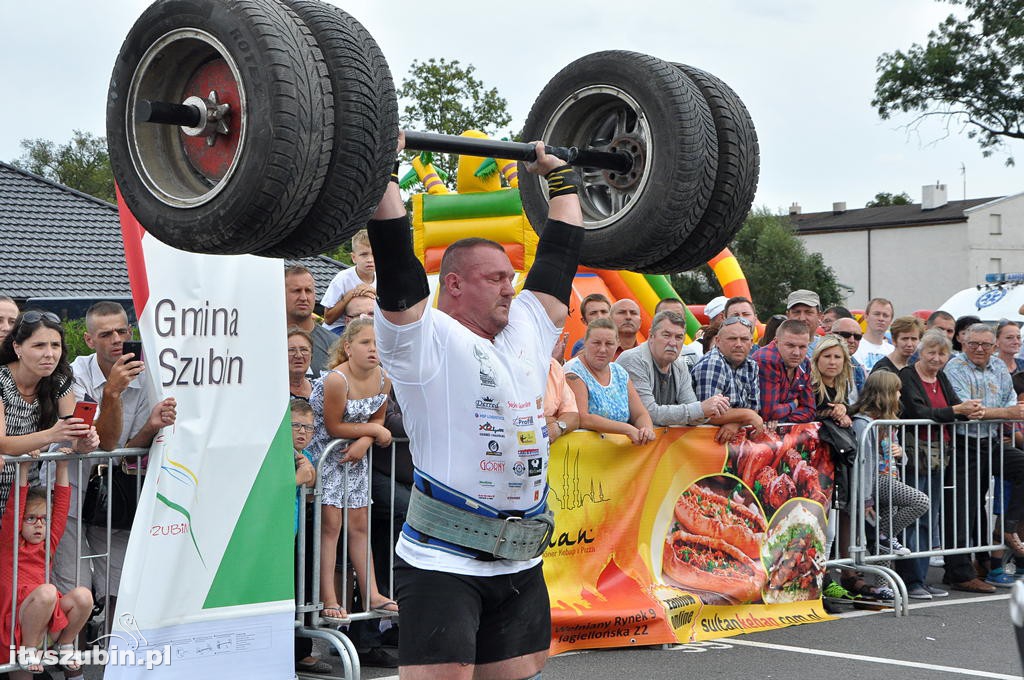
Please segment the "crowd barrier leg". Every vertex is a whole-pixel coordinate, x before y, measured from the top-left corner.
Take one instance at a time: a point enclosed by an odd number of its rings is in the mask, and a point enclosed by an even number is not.
[[[355,647],[348,637],[338,630],[330,628],[301,626],[296,628],[296,634],[301,637],[323,640],[329,644],[338,652],[342,665],[342,676],[296,672],[299,678],[310,679],[319,678],[323,679],[338,678],[345,680],[360,680],[361,674],[359,658]]]

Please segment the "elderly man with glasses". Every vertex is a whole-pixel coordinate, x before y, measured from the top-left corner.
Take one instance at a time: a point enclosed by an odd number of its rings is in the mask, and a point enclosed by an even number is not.
[[[723,444],[735,436],[741,427],[751,427],[756,433],[764,429],[764,423],[759,414],[760,406],[758,366],[749,356],[753,340],[753,323],[745,318],[735,316],[724,319],[714,339],[714,347],[697,362],[693,369],[696,397],[702,402],[716,395],[722,395],[727,398],[729,407],[720,414],[709,418],[708,423],[722,426],[715,440]]]
[[[953,450],[953,461],[947,476],[945,507],[955,509],[945,511],[945,547],[966,547],[977,521],[977,514],[983,508],[991,474],[1000,476],[1013,486],[1004,511],[1004,542],[1019,557],[1024,557],[1024,545],[1017,531],[1019,521],[1024,517],[1024,452],[1011,446],[1002,446],[1003,460],[1000,468],[1001,425],[957,425]],[[1018,404],[1010,375],[1002,361],[993,355],[996,334],[989,325],[978,323],[968,327],[963,340],[964,352],[950,359],[944,370],[957,396],[963,401],[974,399],[982,401],[981,420],[1003,419],[1024,420],[1024,404]],[[995,592],[992,586],[977,579],[968,554],[945,555],[945,581],[956,589],[971,592]],[[956,487],[949,486],[948,477],[952,477]]]

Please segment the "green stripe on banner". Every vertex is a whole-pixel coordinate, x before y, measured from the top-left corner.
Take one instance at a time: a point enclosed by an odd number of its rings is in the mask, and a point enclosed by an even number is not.
[[[522,211],[519,189],[505,189],[497,191],[466,194],[440,194],[436,195],[424,194],[423,199],[423,221],[451,220],[519,215]]]
[[[284,417],[250,491],[203,605],[204,609],[294,599],[294,521],[295,483],[290,411],[286,410]]]
[[[652,287],[660,299],[670,298],[681,299],[678,294],[672,286],[668,277],[664,275],[645,275],[645,278]],[[684,313],[686,321],[686,330],[690,338],[694,338],[701,325],[695,316],[684,303]]]

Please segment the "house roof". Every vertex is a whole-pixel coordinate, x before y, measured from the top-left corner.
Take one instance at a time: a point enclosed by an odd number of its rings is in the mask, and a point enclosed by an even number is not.
[[[0,293],[20,301],[32,297],[64,297],[121,298],[129,296],[130,292],[118,214],[116,206],[0,161]],[[286,264],[301,264],[309,268],[317,281],[318,299],[336,273],[347,266],[323,255],[299,260],[287,260]]]
[[[832,211],[790,215],[789,219],[799,234],[823,232],[850,231],[883,228],[911,227],[962,222],[966,221],[965,211],[976,206],[996,200],[994,197],[951,201],[942,207],[924,211],[919,203],[914,204],[854,209],[837,214]]]

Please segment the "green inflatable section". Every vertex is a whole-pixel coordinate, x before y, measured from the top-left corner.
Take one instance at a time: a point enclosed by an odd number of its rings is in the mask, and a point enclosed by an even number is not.
[[[687,334],[690,338],[694,338],[701,325],[695,316],[689,309],[672,286],[667,276],[663,275],[649,275],[643,275],[647,281],[655,292],[659,299],[672,298],[678,299],[684,303],[684,310]]]
[[[464,194],[440,194],[436,195],[424,194],[423,199],[423,222],[434,221],[468,219],[487,217],[515,216],[521,214],[522,206],[518,189],[504,189],[499,191]]]

